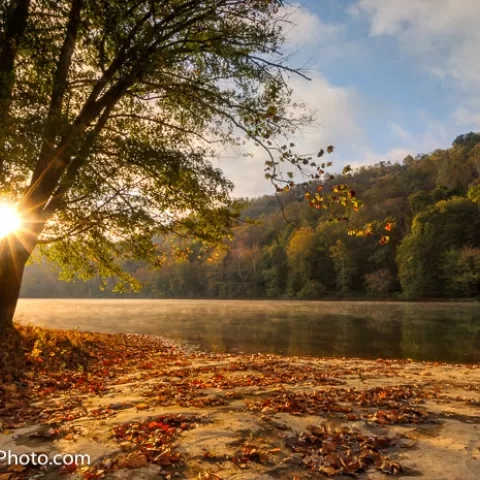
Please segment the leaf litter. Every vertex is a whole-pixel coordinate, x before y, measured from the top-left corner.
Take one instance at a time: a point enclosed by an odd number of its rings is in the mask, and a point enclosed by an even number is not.
[[[281,472],[281,478],[318,478],[311,475],[360,477],[371,469],[387,475],[401,475],[411,470],[400,458],[403,451],[417,447],[417,442],[410,434],[415,425],[438,423],[442,415],[428,407],[445,404],[474,408],[478,402],[478,389],[470,382],[456,382],[465,395],[450,395],[451,384],[434,380],[432,370],[446,366],[439,364],[415,364],[408,360],[380,360],[367,362],[353,359],[319,359],[275,356],[211,353],[156,337],[132,334],[106,334],[17,326],[17,331],[2,341],[0,364],[0,438],[32,426],[37,428],[25,436],[41,445],[75,444],[82,438],[96,439],[89,431],[89,423],[104,427],[102,440],[111,446],[111,452],[99,457],[89,466],[72,465],[58,469],[58,475],[93,480],[109,477],[117,471],[155,468],[156,478],[186,478],[211,479],[230,478],[232,471]],[[208,448],[196,456],[182,447],[191,432],[204,429],[219,419],[227,423],[234,414],[247,415],[265,430],[244,438],[239,431],[231,433],[241,441],[238,447],[217,442],[214,451]],[[17,480],[52,475],[51,467],[0,464],[0,480]],[[183,408],[183,413],[166,413],[171,408]],[[125,399],[125,392],[129,392],[136,399]],[[369,384],[383,378],[383,384]],[[410,429],[399,433],[399,427]],[[416,372],[423,368],[423,377]]]

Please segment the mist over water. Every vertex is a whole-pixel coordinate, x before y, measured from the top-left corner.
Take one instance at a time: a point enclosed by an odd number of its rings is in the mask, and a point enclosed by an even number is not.
[[[152,334],[192,342],[216,351],[255,353],[279,353],[285,355],[300,355],[375,358],[408,358],[419,360],[472,363],[480,362],[480,304],[471,303],[330,302],[275,301],[157,300],[78,299],[19,299],[16,318],[19,322],[55,328],[75,329],[92,331]]]

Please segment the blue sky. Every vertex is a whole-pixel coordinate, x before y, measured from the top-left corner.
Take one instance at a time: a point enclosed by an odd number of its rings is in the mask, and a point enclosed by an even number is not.
[[[306,151],[314,151],[319,147],[334,143],[337,152],[331,158],[338,169],[345,164],[356,166],[375,163],[381,160],[400,161],[408,154],[428,153],[436,148],[447,148],[458,134],[480,130],[480,11],[479,0],[300,0],[287,9],[291,24],[287,30],[287,50],[292,54],[290,65],[304,67],[313,81],[309,82],[294,80],[295,98],[306,103],[316,114],[318,128],[299,137],[295,143]],[[236,194],[252,196],[271,192],[268,183],[262,180],[263,164],[256,159],[240,175],[236,167],[222,162],[222,167],[237,185]]]

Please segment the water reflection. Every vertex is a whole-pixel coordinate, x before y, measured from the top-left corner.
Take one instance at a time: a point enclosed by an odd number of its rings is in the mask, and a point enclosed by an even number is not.
[[[403,358],[455,362],[480,362],[480,310],[477,304],[442,304],[436,303],[420,304],[385,302],[296,302],[238,301],[98,300],[20,299],[18,315],[20,321],[58,328],[73,328],[111,332],[133,332],[154,334],[187,340],[220,351],[231,351],[277,353],[288,355],[340,356],[370,358]]]

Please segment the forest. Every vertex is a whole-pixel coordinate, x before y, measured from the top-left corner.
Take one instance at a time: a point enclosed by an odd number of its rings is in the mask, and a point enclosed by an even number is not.
[[[72,271],[62,271],[40,256],[26,270],[21,293],[22,297],[178,298],[273,299],[396,298],[403,299],[480,298],[480,134],[471,132],[457,137],[450,148],[407,157],[400,163],[382,162],[318,181],[318,190],[340,184],[348,185],[364,205],[344,219],[340,205],[327,210],[313,208],[301,186],[293,185],[288,191],[253,199],[241,199],[244,207],[240,221],[224,244],[214,248],[197,241],[172,235],[156,240],[159,252],[174,251],[175,255],[158,254],[162,257],[156,268],[133,260],[122,261],[122,267],[138,281],[137,293],[114,292],[112,279],[95,278],[84,281]]]

